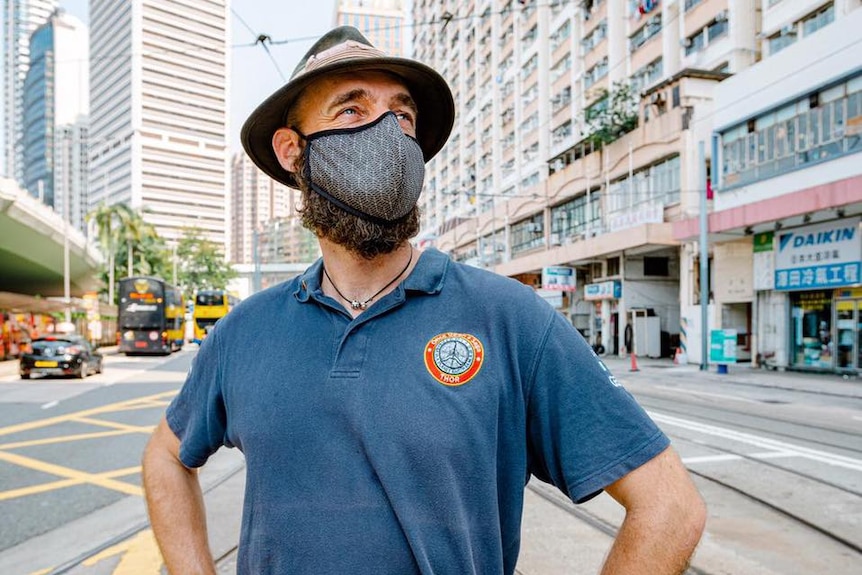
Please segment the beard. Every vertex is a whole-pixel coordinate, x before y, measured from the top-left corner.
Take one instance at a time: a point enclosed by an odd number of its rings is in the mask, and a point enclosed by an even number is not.
[[[305,154],[302,154],[297,166],[298,170],[294,175],[302,193],[302,204],[298,209],[303,226],[311,231],[319,238],[328,240],[367,260],[371,260],[380,255],[391,253],[418,234],[419,230],[419,208],[415,205],[407,215],[393,222],[373,222],[359,217],[344,210],[312,190],[305,176]]]

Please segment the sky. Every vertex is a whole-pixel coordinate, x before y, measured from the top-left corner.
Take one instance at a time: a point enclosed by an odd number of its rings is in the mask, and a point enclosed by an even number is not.
[[[335,0],[232,0],[231,5],[230,23],[232,36],[231,43],[230,122],[228,143],[232,153],[240,150],[239,133],[242,124],[254,108],[285,83],[280,74],[288,79],[299,61],[314,41],[333,26]],[[88,23],[88,0],[61,0],[60,5],[69,13]],[[260,45],[253,45],[259,34],[267,34],[273,42],[268,46],[272,59]]]

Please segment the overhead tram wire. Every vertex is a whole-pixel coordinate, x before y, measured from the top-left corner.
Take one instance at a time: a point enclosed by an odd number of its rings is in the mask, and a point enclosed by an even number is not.
[[[231,12],[239,21],[256,39],[253,46],[260,45],[264,50],[281,78],[282,82],[286,82],[287,81],[285,76],[267,45],[268,43],[272,43],[272,39],[269,35],[261,33],[256,33],[244,20],[232,6],[231,8]]]

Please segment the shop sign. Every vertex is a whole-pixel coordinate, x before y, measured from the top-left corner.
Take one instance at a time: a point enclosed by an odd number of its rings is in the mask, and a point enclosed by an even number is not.
[[[588,301],[593,300],[620,299],[621,295],[621,282],[618,280],[609,280],[603,282],[593,283],[585,285],[585,292],[584,299]]]
[[[663,204],[649,204],[638,209],[624,212],[618,215],[610,216],[608,222],[610,232],[618,231],[650,223],[662,223],[664,216],[664,209]]]
[[[733,329],[723,329],[719,330],[710,330],[710,342],[709,359],[711,363],[722,364],[736,363],[737,337],[737,331]]]
[[[576,277],[574,268],[562,266],[549,266],[542,269],[542,288],[547,290],[568,291],[576,291]]]
[[[856,284],[862,282],[862,239],[860,239],[860,218],[856,217],[797,228],[778,234],[777,249],[775,253],[775,289],[782,291],[837,287]]]

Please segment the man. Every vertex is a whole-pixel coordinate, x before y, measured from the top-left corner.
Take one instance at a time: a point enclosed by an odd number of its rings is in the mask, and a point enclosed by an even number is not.
[[[243,127],[242,141],[252,160],[274,179],[303,189],[302,222],[318,235],[323,257],[301,276],[247,299],[218,324],[200,349],[184,386],[151,438],[144,456],[144,481],[152,526],[171,573],[214,573],[196,470],[222,445],[239,447],[246,457],[247,480],[238,563],[239,573],[411,574],[512,574],[518,557],[524,486],[530,475],[554,484],[577,503],[605,490],[626,508],[626,517],[604,565],[604,573],[681,573],[701,536],[705,514],[703,503],[667,438],[604,367],[577,331],[528,287],[507,278],[458,264],[436,250],[418,251],[408,242],[418,231],[417,203],[426,163],[444,145],[453,125],[454,107],[449,87],[436,72],[415,61],[384,56],[353,28],[337,28],[316,42],[286,85],[260,105]]]

